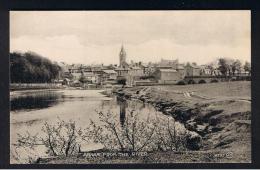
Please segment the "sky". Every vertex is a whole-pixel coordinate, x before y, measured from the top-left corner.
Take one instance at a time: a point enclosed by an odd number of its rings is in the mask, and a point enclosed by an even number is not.
[[[22,52],[31,51],[35,52],[53,61],[84,64],[119,64],[119,53],[122,43],[127,53],[127,61],[157,62],[162,59],[177,59],[181,62],[196,62],[199,64],[206,64],[220,57],[239,59],[243,62],[246,61],[251,61],[251,16],[250,11],[193,11],[189,11],[10,11],[10,52],[18,51]]]

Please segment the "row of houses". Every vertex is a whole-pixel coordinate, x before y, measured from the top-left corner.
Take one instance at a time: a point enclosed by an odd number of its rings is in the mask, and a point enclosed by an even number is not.
[[[153,63],[145,64],[140,62],[136,63],[132,62],[126,66],[108,65],[110,66],[98,65],[87,66],[81,65],[67,65],[62,67],[62,80],[65,80],[63,84],[69,85],[70,84],[79,84],[81,83],[101,85],[122,83],[124,80],[126,84],[130,86],[136,85],[136,83],[149,83],[172,84],[176,83],[181,80],[186,76],[190,76],[209,75],[213,73],[205,67],[191,64],[189,65],[179,64],[177,60],[162,60],[158,63]]]
[[[175,84],[186,77],[199,76],[215,75],[216,76],[221,75],[221,72],[217,69],[213,69],[206,65],[201,65],[199,66],[195,63],[180,64],[178,60],[169,60],[161,59],[161,61],[156,63],[147,63],[137,62],[131,61],[129,64],[126,60],[126,51],[122,45],[119,55],[119,65],[95,65],[91,65],[87,66],[82,64],[74,65],[76,64],[68,65],[64,63],[61,65],[62,69],[62,74],[61,78],[67,80],[63,83],[67,85],[71,84],[78,84],[82,83],[87,84],[101,85],[114,84],[125,84],[129,86],[133,86],[138,84],[154,84],[158,83],[163,84]]]

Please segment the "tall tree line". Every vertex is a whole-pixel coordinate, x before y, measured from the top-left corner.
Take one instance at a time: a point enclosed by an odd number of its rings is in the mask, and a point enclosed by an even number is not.
[[[218,68],[220,72],[224,75],[235,75],[237,73],[241,73],[241,71],[242,69],[250,75],[251,73],[251,65],[250,63],[246,61],[244,65],[242,64],[240,60],[234,60],[226,58],[219,58],[218,61]]]
[[[59,71],[62,69],[56,64],[55,64],[48,59],[37,54],[32,52],[21,53],[17,52],[12,52],[14,53],[10,53],[10,69],[11,83],[46,83],[51,82],[51,81],[59,76]]]
[[[251,75],[251,63],[247,61],[245,61],[244,65],[240,60],[236,59],[233,59],[221,57],[221,58],[216,59],[216,60],[211,62],[206,65],[206,69],[207,67],[210,71],[210,74],[212,75],[216,74],[213,72],[217,70],[221,73],[221,75],[229,76],[227,75],[238,75],[241,73],[249,75]]]

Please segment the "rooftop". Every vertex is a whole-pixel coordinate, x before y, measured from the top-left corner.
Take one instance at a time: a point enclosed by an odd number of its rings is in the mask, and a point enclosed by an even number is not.
[[[185,68],[181,65],[179,65],[178,64],[177,69],[183,69]]]
[[[138,70],[142,69],[139,67],[133,66],[135,67],[131,67],[131,69]]]
[[[199,68],[201,67],[196,65],[190,64],[192,65],[187,65],[193,68]]]
[[[116,68],[115,70],[124,71],[125,70],[126,71],[130,70],[128,68],[124,68],[118,67],[120,68]]]
[[[162,72],[177,72],[177,70],[173,69],[158,69]]]
[[[115,74],[118,73],[113,70],[104,70],[102,71],[108,74]]]

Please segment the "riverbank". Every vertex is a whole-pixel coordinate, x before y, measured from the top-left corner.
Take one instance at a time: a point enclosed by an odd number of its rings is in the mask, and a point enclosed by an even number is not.
[[[158,110],[165,114],[173,117],[178,121],[184,124],[187,129],[195,132],[203,139],[199,149],[195,151],[187,151],[177,152],[173,151],[165,152],[153,152],[144,157],[114,157],[104,158],[102,157],[89,159],[85,157],[71,157],[65,158],[59,157],[48,159],[42,159],[38,163],[60,163],[64,164],[69,163],[81,163],[85,164],[94,163],[179,163],[200,162],[213,163],[251,163],[251,81],[238,82],[229,82],[180,86],[167,86],[137,87],[114,90],[115,94],[129,100],[133,99],[152,104]]]
[[[10,91],[15,91],[32,90],[36,90],[53,89],[63,89],[66,87],[62,86],[58,86],[57,84],[53,83],[11,83],[10,86]]]
[[[120,90],[119,89],[116,93],[121,96],[128,99],[137,99],[146,103],[150,103],[160,111],[175,118],[175,120],[182,122],[188,130],[197,132],[203,138],[203,143],[200,150],[216,152],[215,151],[224,151],[235,153],[239,151],[246,154],[244,158],[238,159],[237,162],[242,162],[245,160],[250,160],[251,156],[251,82],[247,81],[228,82],[179,86],[167,86],[145,87],[138,87]]]
[[[121,85],[113,85],[112,87],[100,86],[73,86],[61,85],[50,83],[41,83],[35,84],[37,83],[21,84],[12,84],[14,83],[10,84],[10,90],[11,92],[15,91],[38,90],[52,90],[59,89],[76,90],[105,90],[115,88],[120,88],[123,86]]]

